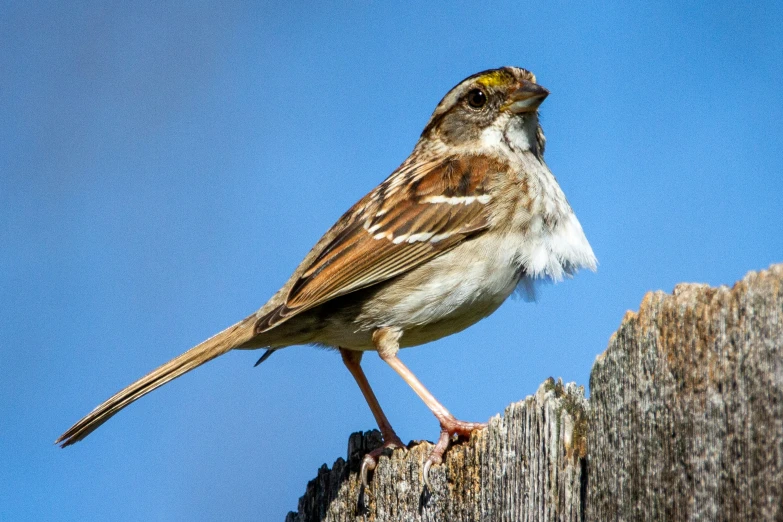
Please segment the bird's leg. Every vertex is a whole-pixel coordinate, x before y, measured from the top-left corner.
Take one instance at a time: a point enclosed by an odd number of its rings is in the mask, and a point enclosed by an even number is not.
[[[425,484],[429,487],[428,473],[431,466],[442,462],[442,457],[449,444],[450,440],[455,436],[469,437],[473,431],[486,427],[486,423],[467,422],[456,419],[426,388],[418,379],[411,370],[406,367],[398,357],[400,331],[389,328],[381,328],[373,333],[373,341],[381,358],[395,370],[416,393],[433,413],[439,421],[441,428],[440,436],[424,465],[423,476]]]
[[[347,350],[340,348],[340,352],[344,363],[356,381],[369,406],[381,432],[384,444],[365,455],[361,468],[361,479],[364,486],[368,486],[368,473],[375,469],[379,457],[386,448],[406,448],[393,429],[383,411],[360,365],[363,352]]]

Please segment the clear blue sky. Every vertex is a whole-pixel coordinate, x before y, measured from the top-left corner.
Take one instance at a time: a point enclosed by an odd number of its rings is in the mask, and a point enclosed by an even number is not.
[[[0,279],[0,520],[283,520],[321,464],[344,455],[350,432],[375,427],[370,412],[337,354],[306,347],[290,348],[254,370],[257,353],[234,352],[145,397],[75,446],[62,451],[51,444],[58,435],[105,398],[168,359],[258,308],[281,285],[312,245],[346,208],[387,176],[408,155],[437,101],[457,82],[478,70],[505,65],[528,67],[552,93],[542,107],[548,161],[576,211],[600,261],[599,271],[542,289],[538,303],[509,301],[492,317],[460,334],[400,355],[457,417],[483,421],[534,391],[549,375],[587,385],[591,366],[628,309],[636,309],[647,290],[670,291],[679,281],[731,284],[748,272],[783,260],[783,3],[674,3],[668,6],[560,2],[458,3],[447,8],[356,3],[334,8],[274,4],[141,2],[134,8],[122,2],[9,3],[0,19]],[[403,440],[436,438],[438,423],[411,390],[372,353],[364,366],[390,419]]]

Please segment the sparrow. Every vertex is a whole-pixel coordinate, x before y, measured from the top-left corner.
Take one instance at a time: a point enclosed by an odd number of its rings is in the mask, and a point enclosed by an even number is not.
[[[385,448],[405,448],[381,408],[360,364],[365,351],[373,351],[406,381],[437,418],[441,432],[423,467],[423,477],[426,484],[431,466],[439,464],[452,438],[469,435],[487,424],[457,420],[398,358],[399,349],[424,344],[462,330],[493,313],[518,287],[529,288],[538,280],[558,281],[584,268],[595,270],[597,262],[581,226],[558,183],[544,161],[545,140],[537,110],[549,93],[527,69],[506,67],[476,73],[452,88],[436,107],[409,157],[383,182],[352,206],[310,251],[283,287],[258,311],[194,347],[110,397],[59,437],[55,443],[65,447],[81,440],[123,408],[162,385],[207,362],[234,349],[267,349],[259,363],[278,350],[292,345],[313,344],[338,350],[365,398],[383,436],[384,445],[365,456],[360,474],[364,485]]]

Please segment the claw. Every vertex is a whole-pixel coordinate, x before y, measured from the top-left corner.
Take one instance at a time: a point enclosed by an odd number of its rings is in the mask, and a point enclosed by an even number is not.
[[[369,473],[377,467],[378,459],[384,452],[387,448],[392,450],[399,448],[407,450],[407,446],[403,444],[401,440],[395,435],[381,446],[366,454],[363,459],[360,471],[361,483],[363,487],[369,489]]]
[[[377,458],[372,457],[368,452],[365,456],[362,462],[360,473],[362,486],[369,488],[369,482],[368,478],[369,472],[374,470],[377,466]]]
[[[432,465],[437,465],[442,463],[444,454],[454,436],[460,436],[469,437],[472,432],[486,427],[487,423],[478,423],[461,421],[453,418],[445,418],[441,420],[441,432],[438,440],[431,451],[426,460],[423,467],[423,479],[425,486],[431,490],[432,486],[428,476]]]
[[[439,438],[437,442],[429,454],[423,468],[423,480],[425,485],[432,490],[432,486],[429,480],[429,471],[432,465],[437,465],[442,463],[442,457],[448,447],[451,437],[451,435],[447,429],[442,428]]]
[[[423,470],[423,481],[425,485],[425,487],[431,490],[433,489],[431,484],[429,480],[429,471],[432,464],[432,461],[428,458],[424,465]]]

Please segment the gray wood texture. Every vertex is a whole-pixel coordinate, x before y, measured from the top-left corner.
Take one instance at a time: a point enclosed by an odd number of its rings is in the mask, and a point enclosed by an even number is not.
[[[749,274],[732,288],[690,284],[677,285],[672,296],[659,292],[646,294],[638,313],[629,313],[592,369],[590,402],[592,410],[589,438],[589,475],[588,520],[715,520],[736,521],[783,520],[783,264],[762,272]]]
[[[349,439],[347,460],[339,458],[330,469],[324,464],[286,522],[345,521],[490,521],[783,520],[783,264],[758,273],[752,272],[731,288],[692,284],[678,285],[671,296],[660,291],[645,295],[638,313],[628,312],[605,352],[598,357],[591,373],[591,394],[589,406],[582,387],[549,379],[540,386],[536,394],[510,406],[468,441],[456,443],[447,451],[444,463],[431,469],[432,491],[424,487],[420,471],[431,444],[422,442],[382,457],[366,492],[361,490],[357,473],[364,453],[380,445],[379,432],[355,433]]]

